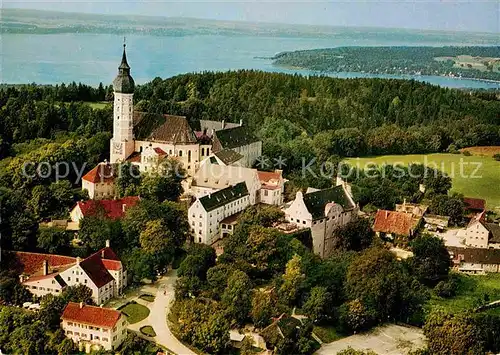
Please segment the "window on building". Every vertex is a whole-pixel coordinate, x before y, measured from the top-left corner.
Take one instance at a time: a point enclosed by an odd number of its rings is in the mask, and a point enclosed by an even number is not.
[[[182,150],[179,150],[178,153],[179,157],[182,157],[183,155],[183,154]]]
[[[76,282],[79,282],[79,278],[76,278]]]
[[[68,281],[71,281],[71,279],[72,278],[68,277]]]
[[[191,161],[191,150],[189,150],[188,153],[188,163],[192,162]]]

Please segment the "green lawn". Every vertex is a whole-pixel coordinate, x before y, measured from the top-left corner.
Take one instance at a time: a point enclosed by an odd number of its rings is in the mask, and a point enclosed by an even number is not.
[[[313,331],[321,340],[324,343],[330,343],[340,339],[344,337],[343,335],[339,334],[335,326],[314,326]]]
[[[105,108],[109,105],[111,105],[111,102],[86,102],[88,105],[94,109],[101,109]]]
[[[155,337],[156,335],[155,331],[154,330],[151,326],[144,326],[140,328],[140,332],[145,335],[151,337]]]
[[[132,303],[129,303],[123,307],[119,308],[119,310],[127,315],[129,324],[133,324],[143,320],[143,319],[147,318],[150,312],[148,308],[142,305],[136,303],[130,302]]]
[[[457,294],[455,297],[448,299],[444,299],[433,295],[428,304],[429,309],[441,308],[449,312],[458,312],[463,310],[477,308],[479,300],[484,300],[484,295],[487,294],[490,302],[500,300],[500,274],[495,274],[482,275],[466,275],[460,274],[458,275],[459,283]],[[490,312],[500,312],[499,307],[498,309],[487,311]]]
[[[347,163],[361,168],[366,167],[366,163],[372,163],[380,165],[384,164],[394,164],[407,165],[411,163],[423,163],[431,167],[435,167],[445,172],[452,177],[452,191],[460,193],[467,197],[482,198],[486,200],[488,208],[500,210],[500,189],[496,187],[500,186],[500,162],[496,161],[492,157],[474,156],[466,156],[459,154],[430,154],[426,155],[397,155],[347,159]]]
[[[148,302],[154,302],[155,298],[156,297],[150,294],[142,294],[138,297]]]

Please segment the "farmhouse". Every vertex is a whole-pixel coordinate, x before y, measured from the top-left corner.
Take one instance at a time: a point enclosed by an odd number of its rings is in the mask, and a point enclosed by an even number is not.
[[[474,217],[479,213],[481,213],[485,211],[486,205],[486,201],[483,199],[464,197],[463,202],[464,200],[466,216],[469,218],[473,218]]]
[[[103,349],[108,351],[117,349],[121,344],[127,335],[127,327],[128,323],[125,315],[116,310],[92,306],[81,303],[71,302],[67,304],[61,317],[61,326],[64,331],[66,336],[82,347],[87,352]]]
[[[465,241],[466,245],[477,248],[481,248],[500,249],[500,225],[494,223],[490,223],[486,222],[485,217],[485,213],[483,212],[476,215],[472,218],[467,227],[465,233]]]
[[[455,247],[448,246],[447,248],[450,254],[453,264],[454,269],[460,272],[471,274],[483,274],[487,272],[491,272],[496,273],[500,272],[500,249],[471,248]]]
[[[328,257],[333,250],[332,239],[334,231],[338,228],[343,226],[357,218],[358,208],[343,184],[334,187],[322,190],[311,189],[305,193],[297,192],[295,199],[289,206],[284,208],[285,217],[288,222],[293,223],[299,228],[310,228],[311,232],[314,252],[323,257]]]
[[[398,236],[408,237],[412,237],[416,230],[417,226],[414,219],[410,213],[400,212],[385,210],[378,210],[375,219],[372,229],[379,237],[384,237],[393,240]]]
[[[127,273],[123,265],[117,256],[108,245],[104,248],[84,259],[57,255],[26,252],[14,252],[16,261],[14,266],[20,274],[20,282],[33,294],[40,297],[49,294],[59,295],[66,286],[85,285],[91,289],[93,301],[100,305],[113,297],[120,295],[127,284]]]

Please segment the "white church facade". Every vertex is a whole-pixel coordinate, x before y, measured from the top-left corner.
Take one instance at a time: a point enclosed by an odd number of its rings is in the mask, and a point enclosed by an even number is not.
[[[147,171],[154,168],[160,159],[164,157],[172,157],[181,162],[190,177],[198,170],[201,161],[223,151],[226,156],[228,150],[241,155],[240,166],[251,167],[262,153],[262,143],[241,123],[226,124],[215,121],[205,121],[199,122],[203,131],[195,133],[190,126],[186,116],[164,115],[134,111],[133,99],[135,83],[130,73],[130,68],[128,64],[124,45],[123,55],[118,74],[113,82],[114,93],[113,134],[110,144],[110,163],[130,162],[139,166],[141,171]]]

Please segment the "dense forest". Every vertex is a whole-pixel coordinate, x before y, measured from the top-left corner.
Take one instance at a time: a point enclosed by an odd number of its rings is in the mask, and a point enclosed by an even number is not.
[[[459,77],[494,80],[500,80],[500,47],[493,47],[345,47],[296,51],[279,53],[274,58],[274,65],[296,67],[324,72],[365,72],[378,74],[451,75]],[[470,56],[469,61],[459,59],[458,56]]]
[[[269,329],[263,335],[282,354],[311,354],[319,345],[310,338],[314,326],[334,327],[344,334],[361,331],[388,320],[421,325],[431,340],[430,353],[439,353],[462,354],[470,345],[464,341],[456,352],[454,333],[448,330],[463,324],[462,318],[433,313],[427,317],[423,312],[431,293],[451,297],[455,281],[449,274],[449,257],[440,239],[424,236],[411,242],[416,256],[403,262],[381,247],[365,220],[348,225],[334,237],[340,253],[322,261],[303,246],[300,236],[284,235],[269,227],[284,216],[279,210],[251,208],[241,215],[237,231],[225,242],[225,252],[216,260],[214,250],[208,246],[198,246],[188,250],[188,255],[180,264],[175,303],[171,315],[176,320],[173,329],[181,339],[212,354],[228,352],[228,328],[250,321],[257,327]],[[494,94],[445,89],[414,81],[367,79],[348,80],[246,71],[239,72],[187,74],[138,86],[134,97],[137,110],[186,115],[195,129],[201,119],[243,121],[264,141],[264,151],[270,157],[286,157],[285,175],[293,188],[331,186],[332,180],[300,177],[302,158],[335,164],[345,156],[391,153],[414,153],[452,151],[464,146],[500,144],[500,102]],[[101,85],[97,88],[73,83],[68,85],[7,87],[0,89],[0,226],[3,250],[8,249],[86,256],[98,249],[108,240],[124,262],[134,283],[147,278],[153,280],[180,255],[189,231],[184,205],[178,201],[182,191],[179,179],[171,176],[147,175],[135,180],[123,173],[117,180],[119,195],[141,194],[141,203],[127,210],[122,221],[109,220],[102,214],[83,218],[78,236],[85,246],[77,247],[70,244],[74,234],[55,228],[40,227],[42,222],[55,218],[66,218],[74,202],[88,197],[81,190],[77,172],[85,172],[107,157],[112,126],[112,104],[100,106],[89,103],[112,100],[112,88]],[[464,211],[460,197],[448,195],[452,180],[441,173],[424,179],[425,166],[411,165],[402,177],[387,166],[375,179],[360,173],[352,181],[354,195],[363,207],[391,208],[404,198],[415,200],[429,199],[432,212],[457,216],[451,222],[459,225]],[[30,317],[4,306],[0,311],[0,346],[10,352],[17,346],[25,353],[70,353],[72,345],[63,339],[59,326],[59,315],[66,300],[86,301],[86,290],[71,290],[58,296],[46,299],[37,315]],[[6,272],[8,260],[2,257],[0,271],[0,303],[20,305],[29,298],[16,276]],[[487,335],[498,333],[497,321],[468,315],[467,325],[479,334],[478,354],[500,349],[500,345]],[[270,325],[270,318],[290,313],[297,307],[314,320],[299,327],[285,318],[286,339],[280,339]],[[49,163],[41,174],[23,175],[25,162]],[[59,162],[70,162],[74,167],[62,181],[55,174]],[[138,339],[128,339],[123,347],[146,353]],[[428,186],[425,195],[418,190],[420,182]],[[193,320],[193,308],[199,316]]]

